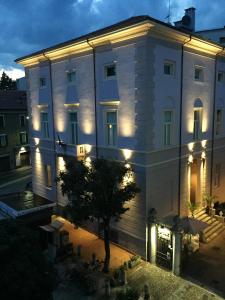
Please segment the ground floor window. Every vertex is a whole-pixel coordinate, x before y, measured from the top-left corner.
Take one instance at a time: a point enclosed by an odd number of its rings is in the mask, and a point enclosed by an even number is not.
[[[45,165],[45,170],[46,182],[46,186],[50,188],[51,186],[52,188],[52,179],[51,170],[51,166],[49,165]]]

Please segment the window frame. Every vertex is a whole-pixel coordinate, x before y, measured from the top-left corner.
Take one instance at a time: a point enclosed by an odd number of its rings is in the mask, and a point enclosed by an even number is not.
[[[103,71],[104,75],[104,79],[107,80],[115,80],[117,77],[117,64],[114,62],[110,63],[104,64]],[[115,75],[109,76],[107,76],[107,68],[110,67],[113,66],[115,67]]]
[[[20,135],[20,143],[21,145],[25,145],[28,144],[28,138],[27,133],[28,132],[24,131],[19,133]],[[22,135],[25,135],[26,139],[26,141],[24,144],[22,141]]]
[[[77,74],[76,69],[74,69],[66,71],[66,76],[68,86],[69,85],[75,85],[76,83]],[[70,76],[73,72],[75,75],[75,76],[74,80],[69,80]]]
[[[44,111],[42,111],[40,112],[41,118],[41,130],[42,138],[45,139],[50,139],[49,124],[48,112]],[[46,114],[47,116],[47,121],[45,120],[43,120],[43,115]],[[45,135],[46,131],[47,133],[49,134]],[[47,127],[47,131],[46,130]]]
[[[6,124],[5,119],[5,115],[4,114],[0,114],[0,118],[3,117],[3,127],[0,127],[0,129],[5,129]]]
[[[3,133],[4,134],[0,134],[0,148],[6,148],[8,145],[8,135]],[[1,137],[5,137],[5,145],[2,145],[1,142]]]
[[[202,122],[203,118],[202,117],[203,113],[203,109],[201,108],[194,108],[193,113],[193,141],[199,141],[201,139],[202,131]],[[199,118],[198,123],[196,122],[197,120],[195,118],[195,113],[198,112],[199,114]],[[196,124],[198,124],[199,124],[197,128],[198,129],[196,132]],[[196,134],[197,131],[197,136]]]
[[[163,70],[163,74],[166,76],[175,77],[176,71],[176,63],[175,61],[166,59],[165,61],[164,59]],[[172,67],[172,73],[167,74],[166,72],[165,74],[165,66],[168,65],[171,67]]]
[[[173,132],[174,116],[174,110],[170,109],[165,109],[163,112],[163,146],[166,148],[173,146]],[[168,124],[170,127],[170,144],[167,144],[166,141],[168,139],[164,137],[166,137],[165,132],[167,132]],[[166,122],[165,119],[165,114],[166,112],[170,112],[171,114],[171,120],[170,122]]]
[[[78,116],[78,111],[76,110],[69,110],[68,113],[68,117],[69,133],[69,144],[72,145],[78,145],[79,143],[79,136],[78,131],[79,127]],[[71,125],[74,124],[75,124],[75,138],[76,140],[74,144],[72,141],[72,134]],[[75,122],[70,120],[70,115],[72,114],[75,113],[76,115],[77,121]]]
[[[217,108],[216,111],[215,122],[216,120],[215,129],[215,134],[216,136],[220,136],[223,132],[223,109],[221,108]],[[218,123],[218,111],[222,112],[221,113],[220,120]],[[219,128],[220,130],[217,129]]]
[[[202,66],[196,65],[194,67],[194,81],[197,82],[204,82],[204,69],[206,69]],[[200,77],[198,78],[196,78],[196,72],[197,70],[200,71]]]
[[[52,187],[53,182],[52,181],[52,168],[50,164],[46,164],[44,165],[45,171],[45,184],[46,188],[51,189]]]
[[[112,148],[116,148],[118,144],[118,110],[116,109],[107,109],[106,111],[105,109],[104,116],[104,122],[105,138],[105,143],[106,147]],[[109,139],[108,130],[108,125],[116,126],[116,139],[114,145],[113,143],[111,144],[108,143]],[[112,112],[116,114],[116,123],[112,124],[107,122],[107,115],[108,113],[112,113]]]
[[[20,126],[22,128],[26,127],[26,115],[22,114],[20,116],[19,114]],[[24,119],[24,124],[23,126],[21,120],[22,116]]]
[[[218,71],[217,76],[217,82],[223,84],[225,84],[225,72],[223,71]],[[222,77],[221,76],[221,80],[219,80],[219,77],[220,73]]]
[[[42,88],[46,88],[47,84],[47,80],[46,77],[39,77],[39,86],[42,90]]]

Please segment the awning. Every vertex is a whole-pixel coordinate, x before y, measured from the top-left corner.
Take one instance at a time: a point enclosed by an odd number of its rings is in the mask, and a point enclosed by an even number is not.
[[[181,226],[185,233],[193,234],[194,235],[199,233],[208,227],[209,225],[206,223],[197,219],[189,217],[185,217],[181,219]]]

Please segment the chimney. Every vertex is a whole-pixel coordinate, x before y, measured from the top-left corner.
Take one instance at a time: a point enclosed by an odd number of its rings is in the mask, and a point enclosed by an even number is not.
[[[180,21],[175,22],[175,27],[187,30],[193,32],[195,31],[195,9],[194,7],[190,7],[190,8],[185,9],[185,15],[183,17]]]

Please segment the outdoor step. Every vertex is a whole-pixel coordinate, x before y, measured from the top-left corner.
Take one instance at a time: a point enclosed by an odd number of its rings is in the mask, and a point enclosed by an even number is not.
[[[219,232],[217,231],[221,229],[221,228],[225,229],[224,228],[222,224],[218,222],[216,225],[215,223],[207,228],[203,231],[204,236],[207,238],[215,232]]]
[[[208,243],[218,236],[220,233],[224,231],[224,227],[222,225],[221,229],[217,230],[219,231],[213,233],[213,234],[206,238],[205,242]]]
[[[200,217],[205,214],[206,214],[206,213],[205,209],[202,209],[200,210],[195,213],[194,212],[194,217],[198,219]]]
[[[213,219],[209,216],[206,214],[202,215],[201,217],[197,218],[199,220],[208,224],[211,224],[213,221]]]

